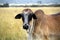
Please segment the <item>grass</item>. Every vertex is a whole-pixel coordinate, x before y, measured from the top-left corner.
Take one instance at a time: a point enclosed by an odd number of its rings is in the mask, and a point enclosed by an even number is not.
[[[23,29],[22,24],[23,24],[21,19],[15,19],[14,17],[19,13],[21,13],[24,8],[25,10],[25,7],[15,7],[14,8],[10,7],[11,8],[0,8],[0,40],[27,40],[27,34],[25,30]],[[39,9],[43,10],[45,13],[46,14],[50,14],[60,12],[60,7],[35,7],[29,8],[31,7],[26,7],[27,8],[33,9],[31,10],[34,12]]]

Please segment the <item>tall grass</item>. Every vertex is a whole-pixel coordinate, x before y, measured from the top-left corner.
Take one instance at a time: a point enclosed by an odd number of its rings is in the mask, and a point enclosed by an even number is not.
[[[20,8],[0,8],[0,40],[27,40],[27,34],[25,30],[23,29],[22,24],[23,24],[21,19],[16,19],[14,18],[17,14],[22,12],[23,9],[26,9],[22,7]],[[60,12],[60,7],[38,7],[34,8],[29,8],[33,10],[33,12],[37,10],[38,9],[42,9],[46,14],[50,14],[58,12]]]

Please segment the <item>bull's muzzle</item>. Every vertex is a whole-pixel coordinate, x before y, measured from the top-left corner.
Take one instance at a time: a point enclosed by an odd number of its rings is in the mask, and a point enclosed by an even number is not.
[[[23,24],[23,29],[29,30],[27,29],[29,29],[29,25],[25,24],[24,26]]]

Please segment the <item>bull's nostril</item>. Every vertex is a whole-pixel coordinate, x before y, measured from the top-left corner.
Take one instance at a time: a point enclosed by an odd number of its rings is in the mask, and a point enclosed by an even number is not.
[[[27,29],[26,30],[30,27],[28,25],[24,25],[23,28],[23,29]]]
[[[26,23],[25,25],[27,25]]]

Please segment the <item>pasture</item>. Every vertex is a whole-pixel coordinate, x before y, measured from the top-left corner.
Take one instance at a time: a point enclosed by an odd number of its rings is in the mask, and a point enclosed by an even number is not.
[[[22,24],[23,24],[21,19],[17,19],[13,18],[18,14],[21,13],[23,9],[28,8],[32,9],[33,13],[34,12],[39,9],[43,10],[45,14],[50,15],[48,14],[53,14],[59,12],[60,12],[60,7],[11,7],[7,8],[0,8],[0,40],[27,40],[27,34],[25,30],[23,29]]]

